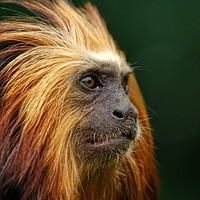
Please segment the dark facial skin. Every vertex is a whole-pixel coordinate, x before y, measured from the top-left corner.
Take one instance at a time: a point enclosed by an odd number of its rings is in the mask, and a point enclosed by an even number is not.
[[[122,73],[120,74],[108,67],[103,67],[100,71],[98,70],[90,71],[83,74],[79,82],[82,95],[88,101],[84,103],[86,103],[90,110],[87,117],[87,121],[82,125],[80,130],[82,138],[79,140],[81,141],[78,146],[79,152],[85,159],[89,160],[93,159],[108,160],[113,160],[117,155],[121,156],[125,154],[128,149],[131,142],[134,142],[137,132],[137,117],[138,113],[136,108],[134,106],[129,100],[128,95],[128,88],[127,84],[128,78],[128,73],[122,75]]]

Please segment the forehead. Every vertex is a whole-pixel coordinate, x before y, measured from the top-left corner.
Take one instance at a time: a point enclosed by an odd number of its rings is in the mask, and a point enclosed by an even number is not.
[[[132,70],[128,64],[127,63],[124,57],[119,55],[118,53],[114,53],[111,51],[107,51],[103,52],[98,52],[100,53],[91,52],[89,53],[88,58],[93,66],[87,66],[89,67],[94,67],[99,70],[101,71],[102,68],[107,69],[107,70],[119,75],[124,76],[132,72]]]

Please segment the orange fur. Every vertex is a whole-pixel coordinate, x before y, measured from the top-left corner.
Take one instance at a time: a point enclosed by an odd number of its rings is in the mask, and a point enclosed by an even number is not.
[[[142,97],[136,81],[133,75],[129,75],[129,99],[137,108],[139,112],[138,121],[141,128],[135,143],[131,145],[124,158],[114,165],[103,167],[86,165],[78,162],[76,149],[73,142],[77,140],[78,127],[82,121],[87,120],[86,116],[90,109],[80,107],[79,101],[80,95],[74,86],[74,80],[84,72],[95,66],[100,68],[102,63],[114,63],[118,70],[129,68],[124,55],[116,46],[97,10],[90,4],[86,4],[86,9],[78,9],[67,4],[62,0],[58,0],[54,3],[44,0],[43,3],[27,1],[17,2],[37,14],[41,14],[45,19],[29,17],[16,17],[0,22],[0,56],[1,64],[4,68],[0,73],[0,90],[1,94],[0,109],[0,191],[4,190],[11,183],[21,190],[21,199],[78,200],[106,200],[139,199],[156,200],[158,191],[158,182],[154,158],[152,137],[146,111]]]

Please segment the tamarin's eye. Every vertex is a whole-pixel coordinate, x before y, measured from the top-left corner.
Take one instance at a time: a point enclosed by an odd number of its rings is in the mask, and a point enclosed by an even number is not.
[[[82,84],[86,87],[90,89],[99,89],[100,87],[98,84],[97,80],[93,77],[91,76],[86,76],[88,77],[84,77],[81,81]]]
[[[127,78],[125,78],[122,83],[122,86],[126,94],[128,94],[128,82]]]

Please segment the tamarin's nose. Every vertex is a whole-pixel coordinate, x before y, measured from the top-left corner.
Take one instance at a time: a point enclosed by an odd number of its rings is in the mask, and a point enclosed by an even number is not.
[[[136,108],[132,106],[130,108],[126,109],[119,108],[114,110],[112,113],[112,116],[116,119],[120,121],[133,120],[134,118],[135,122],[136,122],[138,114],[138,112]]]

